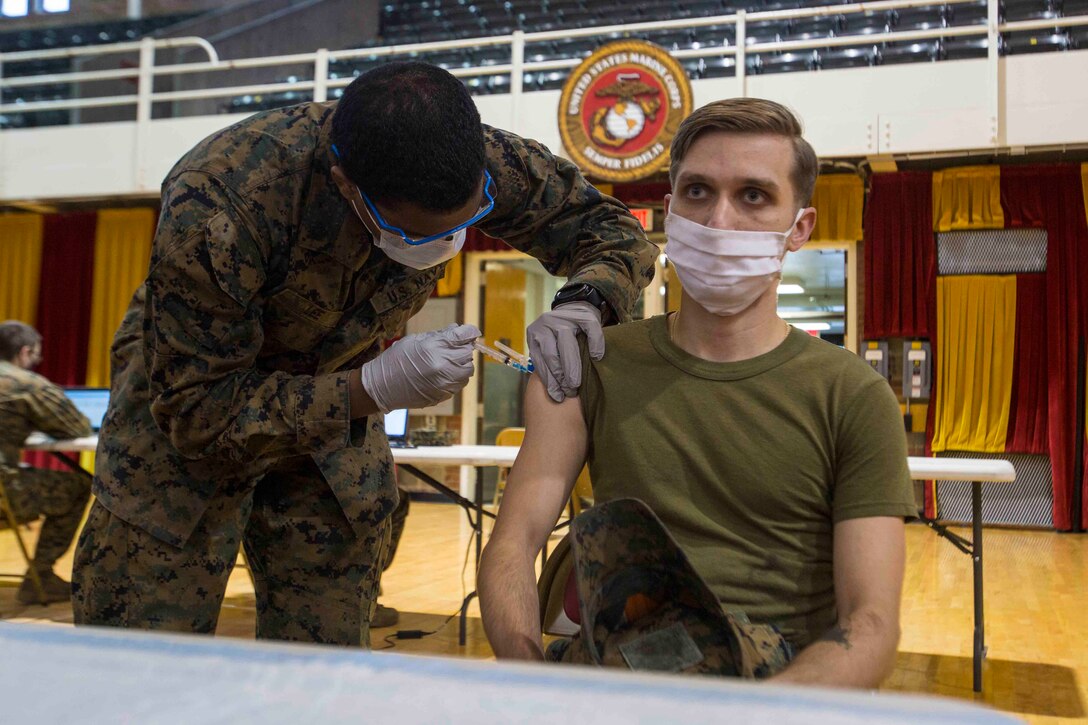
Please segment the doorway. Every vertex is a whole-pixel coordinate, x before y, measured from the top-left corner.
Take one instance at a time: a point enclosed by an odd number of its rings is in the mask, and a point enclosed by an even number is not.
[[[786,255],[778,297],[778,314],[793,326],[856,353],[858,349],[858,278],[859,272],[857,242],[810,242],[802,250]],[[661,312],[677,310],[680,303],[682,287],[675,271],[668,262],[667,251],[658,258],[655,282],[650,286],[659,294],[653,305]]]

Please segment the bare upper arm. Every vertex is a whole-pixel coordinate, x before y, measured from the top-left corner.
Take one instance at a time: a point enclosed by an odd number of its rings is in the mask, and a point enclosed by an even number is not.
[[[903,519],[896,517],[865,517],[838,522],[834,528],[833,568],[837,606],[841,620],[862,609],[871,610],[898,623],[899,606],[905,562],[905,536]]]
[[[558,404],[550,399],[540,378],[534,375],[530,381],[525,396],[526,434],[520,451],[508,477],[499,517],[491,540],[514,541],[534,548],[534,554],[545,542],[568,498],[585,460],[588,434],[578,398],[570,398]]]

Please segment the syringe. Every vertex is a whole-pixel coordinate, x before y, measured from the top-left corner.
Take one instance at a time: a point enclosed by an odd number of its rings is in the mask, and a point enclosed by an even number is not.
[[[473,344],[474,348],[490,358],[496,361],[512,368],[526,374],[530,374],[535,370],[531,360],[523,356],[501,352],[477,340]]]

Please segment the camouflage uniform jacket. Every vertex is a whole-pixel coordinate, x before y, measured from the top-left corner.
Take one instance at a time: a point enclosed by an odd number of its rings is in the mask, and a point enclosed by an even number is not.
[[[379,416],[350,421],[348,381],[425,301],[444,272],[444,264],[420,272],[393,262],[372,245],[370,235],[333,184],[330,130],[335,103],[311,103],[258,114],[206,138],[177,163],[164,181],[161,212],[148,277],[133,299],[111,348],[112,396],[99,443],[95,494],[112,513],[167,542],[183,545],[220,484],[238,477],[255,480],[286,456],[312,455],[356,531],[384,518],[396,504],[391,456]],[[539,259],[551,273],[595,284],[622,319],[628,316],[640,289],[650,281],[656,250],[620,203],[589,186],[574,165],[552,155],[543,145],[485,126],[487,165],[497,187],[495,208],[478,228]]]
[[[40,431],[59,439],[67,439],[90,435],[91,431],[89,421],[65,395],[62,389],[42,376],[5,361],[0,361],[0,466],[17,467],[23,443],[31,432]]]

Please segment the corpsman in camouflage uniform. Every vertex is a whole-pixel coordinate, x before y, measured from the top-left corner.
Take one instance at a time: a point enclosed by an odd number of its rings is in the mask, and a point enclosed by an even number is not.
[[[379,345],[423,305],[472,225],[538,258],[550,272],[571,277],[554,308],[528,330],[530,352],[557,400],[574,392],[582,380],[576,333],[583,332],[603,351],[602,322],[625,320],[652,271],[655,250],[622,205],[592,188],[575,168],[537,143],[483,125],[465,86],[440,68],[415,62],[384,65],[354,80],[338,103],[311,103],[259,114],[203,140],[174,167],[163,185],[162,210],[147,281],[136,293],[112,347],[112,395],[98,450],[95,503],[78,544],[72,595],[77,623],[212,633],[238,546],[244,545],[257,584],[257,637],[350,644],[366,643],[390,513],[397,503],[392,460],[379,412],[435,404],[461,389],[473,372],[471,344],[480,331],[466,325],[404,338],[383,352]]]
[[[76,533],[90,495],[90,480],[76,472],[41,469],[19,465],[21,446],[31,432],[40,431],[61,440],[91,435],[90,422],[64,394],[60,388],[31,370],[41,361],[41,336],[33,327],[18,321],[0,322],[0,470],[16,519],[21,522],[31,521],[44,514],[45,518],[37,542],[32,563],[42,585],[43,602],[29,575],[24,579],[16,595],[21,603],[67,601],[71,593],[71,586],[53,572],[53,565],[69,547]]]

